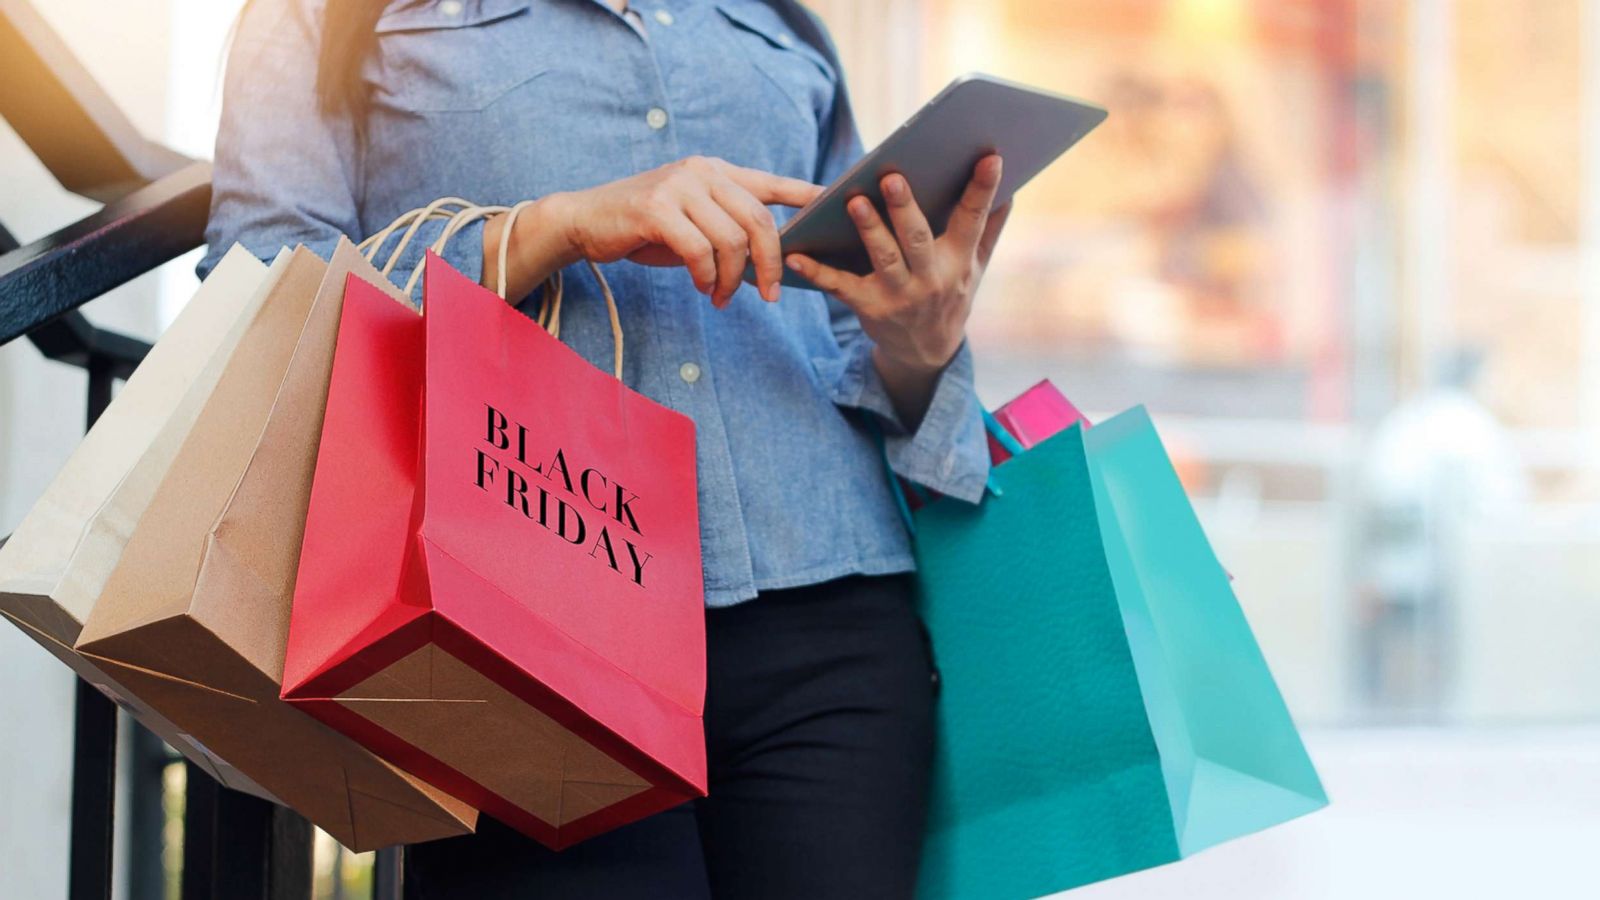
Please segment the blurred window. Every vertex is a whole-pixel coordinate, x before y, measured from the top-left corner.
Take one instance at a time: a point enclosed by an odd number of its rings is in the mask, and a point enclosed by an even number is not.
[[[955,75],[977,69],[1096,101],[1112,110],[1107,124],[1022,192],[970,324],[985,401],[998,403],[1047,375],[1085,408],[1104,415],[1141,402],[1152,409],[1295,710],[1308,721],[1516,721],[1600,718],[1600,538],[1600,273],[1600,193],[1588,187],[1589,158],[1600,159],[1600,64],[1598,11],[1576,0],[1124,0],[891,0],[870,4],[815,0],[842,48],[868,142],[886,133]]]

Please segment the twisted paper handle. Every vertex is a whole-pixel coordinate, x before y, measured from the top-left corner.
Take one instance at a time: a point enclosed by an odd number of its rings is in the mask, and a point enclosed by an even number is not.
[[[366,256],[369,262],[376,264],[376,257],[389,238],[400,228],[409,226],[397,245],[393,248],[387,262],[382,268],[384,275],[389,274],[423,222],[433,219],[450,218],[457,211],[448,207],[474,207],[469,201],[451,197],[438,199],[427,206],[409,211],[399,216],[389,225],[361,242],[358,247]]]
[[[386,277],[390,275],[402,254],[425,222],[440,219],[448,220],[430,249],[437,255],[442,253],[455,234],[473,222],[505,213],[498,250],[497,295],[506,301],[508,250],[515,220],[533,201],[523,201],[511,206],[479,206],[462,199],[450,197],[437,200],[427,206],[405,212],[389,225],[361,242],[357,247],[374,263],[383,246],[397,230],[406,229],[394,247],[381,271]],[[540,305],[535,321],[553,337],[559,339],[564,281],[561,270],[557,270],[542,285]],[[624,355],[624,337],[615,297],[604,275],[593,261],[586,260],[600,288],[606,304],[614,343],[614,377],[621,381]],[[413,271],[404,288],[407,297],[413,296],[423,268],[419,265]]]
[[[602,272],[592,260],[586,261],[602,292],[606,305],[614,343],[614,376],[621,381],[624,355],[624,336],[614,295]],[[564,283],[559,269],[546,282],[537,321],[555,338],[560,338],[561,304]],[[520,213],[530,205],[532,201],[523,201],[511,207],[503,224],[498,251],[497,293],[504,299],[506,294],[506,281],[508,249],[514,225]]]

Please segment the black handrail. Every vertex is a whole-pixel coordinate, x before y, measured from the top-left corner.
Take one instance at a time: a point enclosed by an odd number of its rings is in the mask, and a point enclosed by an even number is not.
[[[109,204],[95,213],[44,238],[0,256],[0,344],[4,344],[203,244],[210,199],[210,163],[196,162]]]

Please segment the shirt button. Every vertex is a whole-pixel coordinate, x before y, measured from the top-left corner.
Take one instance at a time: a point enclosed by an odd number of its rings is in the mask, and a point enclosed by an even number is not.
[[[786,33],[780,33],[777,37],[778,43],[785,47],[792,47],[794,43],[793,35]]]
[[[671,26],[674,22],[674,17],[667,9],[659,9],[653,14],[656,21],[664,26]]]
[[[701,375],[701,369],[695,362],[685,362],[680,366],[679,375],[686,383],[693,384],[698,381]]]
[[[462,13],[464,8],[463,3],[458,0],[444,0],[439,5],[438,9],[441,14],[448,17],[454,17],[458,16]]]
[[[668,119],[668,114],[664,109],[657,107],[651,109],[647,112],[646,121],[650,128],[654,130],[660,130],[666,126]]]
[[[955,452],[951,452],[944,459],[940,467],[940,473],[942,477],[947,478],[951,477],[954,472],[956,464],[956,456]]]

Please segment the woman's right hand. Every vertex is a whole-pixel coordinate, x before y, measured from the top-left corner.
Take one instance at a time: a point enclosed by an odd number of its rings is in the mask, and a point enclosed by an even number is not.
[[[691,157],[633,176],[585,190],[552,194],[537,201],[518,218],[508,251],[508,297],[524,297],[556,270],[583,259],[601,263],[625,259],[648,265],[687,267],[697,288],[719,308],[725,306],[741,282],[748,261],[753,263],[761,296],[768,301],[777,301],[783,264],[775,221],[767,204],[801,207],[816,197],[823,188],[807,182],[746,168],[715,158]],[[483,284],[495,284],[502,216],[491,220],[485,232]]]

